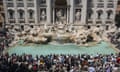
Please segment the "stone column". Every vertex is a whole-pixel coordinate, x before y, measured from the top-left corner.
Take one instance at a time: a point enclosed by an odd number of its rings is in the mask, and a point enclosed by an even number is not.
[[[73,23],[74,21],[74,0],[70,0],[70,7],[71,5],[70,10],[70,23]]]
[[[93,12],[93,24],[96,25],[97,15],[97,1],[95,0],[93,0],[94,7]]]
[[[86,24],[86,20],[87,10],[87,0],[82,0],[82,6],[83,4],[81,14],[82,14],[81,17],[81,24],[84,25]]]
[[[8,13],[6,5],[6,0],[3,0],[4,9],[5,15],[5,21],[8,25],[9,22],[8,21]]]
[[[69,8],[67,8],[67,25],[69,22]]]
[[[3,30],[5,27],[5,21],[3,15],[2,17],[2,13],[1,15],[2,25]]]
[[[103,13],[101,17],[102,17],[102,24],[103,26],[106,25],[107,15],[107,0],[104,0],[104,6]]]
[[[53,24],[55,24],[55,8],[53,8]]]
[[[27,0],[22,0],[24,1],[24,5],[25,17],[25,24],[28,24],[28,13],[27,4]]]
[[[117,5],[118,1],[119,0],[114,0],[114,6],[113,11],[113,15],[112,16],[114,17],[111,17],[113,20],[113,24],[115,24],[115,20],[114,19],[115,19],[117,6],[118,4]]]
[[[34,2],[34,14],[35,18],[34,16],[35,24],[38,24],[38,15],[39,15],[37,10],[38,10],[37,4],[38,6],[37,0],[33,0]]]
[[[16,1],[18,0],[14,0],[14,5],[15,15],[14,15],[16,23],[16,24],[20,23],[18,21],[18,13],[17,6],[17,2]]]
[[[51,0],[46,0],[47,2],[47,11],[46,9],[47,13],[47,24],[50,24],[51,22]]]

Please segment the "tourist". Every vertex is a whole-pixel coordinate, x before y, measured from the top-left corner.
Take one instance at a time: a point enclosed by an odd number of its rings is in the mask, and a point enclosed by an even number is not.
[[[89,65],[88,72],[95,72],[95,68],[92,64],[90,67]]]
[[[36,57],[32,57],[32,55],[28,55],[24,54],[19,56],[15,54],[10,55],[7,53],[5,54],[0,55],[0,68],[1,72],[39,72],[43,71],[48,72],[77,72],[81,71],[96,72],[96,71],[101,72],[105,71],[106,72],[115,72],[119,70],[120,65],[119,60],[119,56],[120,58],[119,54],[115,55],[111,54],[109,55],[105,55],[99,54],[95,56],[89,55],[84,54],[80,56],[80,55],[51,55],[44,56],[42,55],[39,57],[37,54]]]

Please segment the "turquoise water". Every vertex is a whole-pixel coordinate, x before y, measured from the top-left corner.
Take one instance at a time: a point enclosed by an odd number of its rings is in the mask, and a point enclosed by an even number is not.
[[[12,47],[7,50],[10,54],[15,53],[19,55],[24,54],[22,53],[31,54],[34,56],[37,55],[41,55],[41,54],[45,55],[50,54],[85,54],[83,53],[89,54],[93,54],[94,55],[98,53],[105,54],[116,53],[116,51],[112,48],[110,47],[108,43],[104,42],[101,42],[101,43],[94,46],[89,47],[85,47],[79,46],[72,44],[64,45],[60,44],[62,45],[50,45],[52,44],[44,45],[40,45],[34,44],[30,45],[26,45],[22,46],[24,45],[19,45]]]

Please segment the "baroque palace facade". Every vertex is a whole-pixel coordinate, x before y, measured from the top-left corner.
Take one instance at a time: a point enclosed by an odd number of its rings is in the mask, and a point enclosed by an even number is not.
[[[117,0],[3,0],[4,7],[5,13],[5,21],[7,26],[11,26],[13,27],[18,26],[20,28],[24,28],[25,26],[29,26],[33,28],[36,26],[38,27],[42,26],[41,27],[45,25],[46,26],[50,26],[59,24],[63,24],[72,25],[73,27],[84,26],[100,26],[107,27],[113,24],[115,24],[115,19],[117,4]]]

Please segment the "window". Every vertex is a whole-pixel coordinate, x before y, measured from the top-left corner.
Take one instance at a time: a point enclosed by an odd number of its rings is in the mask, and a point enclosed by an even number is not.
[[[112,3],[110,3],[106,6],[109,8],[113,8],[114,6],[114,4]]]
[[[24,26],[22,25],[21,24],[21,29],[24,30]]]
[[[104,0],[98,0],[98,2],[104,2]]]
[[[107,19],[111,19],[110,18],[111,13],[109,11],[107,14]]]
[[[46,4],[46,0],[40,0],[40,4]]]
[[[88,19],[91,19],[93,12],[92,10],[88,10]]]
[[[32,19],[33,19],[33,12],[30,12],[29,14],[29,18]]]
[[[12,0],[6,0],[9,1],[14,1]]]
[[[7,3],[7,7],[13,7],[13,3]]]
[[[26,0],[29,1],[34,1],[32,0]]]
[[[111,11],[113,10],[109,10],[108,12],[107,10],[107,19],[110,19],[113,12]]]
[[[80,0],[75,0],[75,3],[76,5],[80,5],[82,1]]]
[[[92,0],[88,0],[90,3],[94,1]]]
[[[27,7],[34,7],[34,3],[27,3]]]
[[[103,12],[104,11],[100,10],[97,12],[98,16],[97,15],[98,19],[101,19],[101,16]]]
[[[17,7],[24,7],[24,3],[23,0],[17,0]]]
[[[113,0],[108,0],[108,2],[113,2]]]
[[[103,8],[104,7],[104,3],[98,3],[97,7],[99,8]]]
[[[18,14],[19,18],[19,19],[23,19],[24,17],[24,11],[23,10],[19,10],[18,12],[19,16]]]
[[[23,19],[23,12],[21,12],[19,13],[20,19]]]
[[[34,11],[32,10],[27,11],[29,12],[29,19],[33,19],[34,17]]]
[[[14,19],[14,11],[12,10],[8,10],[8,18],[13,19]]]
[[[17,3],[17,7],[24,7],[24,3]]]
[[[100,18],[101,14],[102,13],[98,13],[98,19],[101,19],[101,16]]]
[[[88,0],[87,6],[90,7],[94,7],[93,0]]]
[[[22,0],[16,0],[19,1],[24,1]]]
[[[15,18],[13,17],[13,13],[11,12],[8,14],[10,15],[10,19],[11,19]]]
[[[92,19],[91,18],[92,13],[88,13],[88,19]]]

